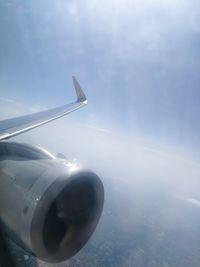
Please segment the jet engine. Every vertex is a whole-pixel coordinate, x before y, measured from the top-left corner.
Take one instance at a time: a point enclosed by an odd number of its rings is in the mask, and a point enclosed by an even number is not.
[[[57,159],[45,150],[35,146],[5,141],[0,141],[0,214],[1,226],[7,237],[26,250],[37,256],[41,260],[49,262],[58,262],[66,260],[78,252],[86,243],[96,228],[102,212],[104,200],[104,190],[103,185],[100,179],[96,174],[89,170],[83,170],[75,166],[66,160],[62,159]]]

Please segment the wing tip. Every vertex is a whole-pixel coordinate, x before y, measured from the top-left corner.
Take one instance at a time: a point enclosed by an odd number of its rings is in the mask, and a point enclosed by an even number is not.
[[[74,87],[76,91],[77,98],[77,102],[81,102],[85,104],[87,104],[87,99],[78,82],[75,76],[72,76],[72,80],[73,80]]]

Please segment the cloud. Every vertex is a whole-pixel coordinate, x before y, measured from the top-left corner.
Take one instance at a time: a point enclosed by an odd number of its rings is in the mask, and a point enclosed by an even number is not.
[[[192,197],[198,190],[200,171],[200,163],[186,152],[179,151],[177,147],[169,147],[165,145],[151,140],[144,136],[134,136],[127,133],[112,128],[108,130],[100,126],[97,127],[87,123],[87,120],[82,120],[68,117],[38,128],[20,136],[14,139],[26,142],[30,142],[44,147],[56,155],[59,151],[71,159],[75,158],[80,162],[82,166],[86,166],[95,170],[100,173],[103,177],[109,177],[113,182],[117,182],[128,184],[133,189],[136,184],[142,184],[151,181],[154,185],[161,184],[171,188],[176,194],[183,195],[187,192]]]
[[[13,99],[9,98],[0,97],[0,107],[1,105],[0,119],[3,120],[9,118],[16,117],[22,115],[26,113],[26,111],[25,106],[18,102]]]
[[[16,117],[20,116],[37,112],[48,109],[43,105],[40,105],[36,104],[29,106],[28,105],[17,101],[13,99],[9,98],[0,97],[0,104],[1,108],[0,119],[3,120],[10,118]]]
[[[181,196],[177,198],[183,199],[182,200],[187,202],[197,207],[200,207],[200,200],[193,198],[189,197],[185,197]]]
[[[8,98],[0,97],[0,101],[5,102],[12,103],[16,103],[16,101],[12,99]]]
[[[197,33],[199,18],[197,10],[199,5],[197,0],[187,1],[160,1],[156,0],[144,1],[117,0],[107,1],[87,1],[57,1],[55,5],[37,4],[31,9],[31,4],[26,7],[32,15],[30,22],[33,28],[33,36],[39,44],[32,51],[41,50],[44,62],[38,61],[38,66],[48,69],[50,65],[55,67],[52,77],[39,70],[41,79],[48,80],[48,85],[52,83],[57,86],[56,82],[60,79],[60,70],[68,65],[70,70],[77,70],[83,78],[87,76],[89,87],[88,92],[91,99],[91,108],[95,113],[95,119],[91,121],[90,117],[93,111],[87,111],[85,120],[78,119],[74,121],[65,119],[50,126],[45,126],[18,138],[24,140],[39,143],[56,152],[61,152],[90,161],[94,165],[101,161],[109,170],[114,163],[118,168],[112,170],[124,174],[130,179],[132,173],[136,174],[152,172],[155,177],[169,177],[176,179],[176,175],[185,177],[191,173],[195,175],[192,167],[185,168],[191,164],[186,164],[182,171],[182,161],[176,158],[177,147],[172,145],[166,154],[162,152],[162,141],[151,141],[149,135],[165,136],[172,137],[179,141],[184,134],[191,140],[196,140],[187,133],[196,129],[196,136],[199,137],[197,118],[195,107],[191,112],[193,105],[192,100],[189,104],[188,119],[186,103],[187,95],[184,90],[186,82],[184,73],[179,73],[177,81],[175,69],[188,69],[194,64],[199,64],[198,60],[194,60],[196,51],[191,49],[195,43],[193,33]],[[5,106],[1,105],[1,118],[43,110],[43,106],[33,104],[31,108],[17,103],[5,101]],[[78,50],[86,57],[81,58],[79,52],[76,58]],[[42,83],[39,79],[33,86]],[[46,133],[55,133],[47,138]],[[60,64],[65,57],[65,65]],[[70,68],[71,64],[79,68]],[[49,91],[43,91],[44,97]],[[194,94],[194,98],[198,100],[198,95]],[[68,12],[73,16],[67,16]],[[33,74],[27,77],[35,77]],[[169,67],[171,72],[167,73]]]
[[[111,130],[105,128],[101,128],[97,126],[88,124],[85,124],[84,126],[89,128],[93,130],[99,131],[107,134],[111,133]]]

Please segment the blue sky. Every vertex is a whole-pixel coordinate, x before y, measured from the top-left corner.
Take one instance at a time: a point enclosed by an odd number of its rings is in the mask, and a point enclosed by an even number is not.
[[[199,121],[200,111],[199,98],[200,100],[199,51],[200,36],[199,25],[200,20],[199,11],[200,5],[197,0],[187,1],[159,1],[155,0],[145,1],[134,0],[87,1],[6,1],[2,0],[0,4],[0,29],[1,35],[0,54],[1,60],[0,83],[2,115],[14,107],[17,116],[23,109],[23,113],[59,105],[74,99],[71,80],[71,75],[76,75],[88,96],[89,104],[85,109],[71,115],[75,120],[105,129],[124,132],[128,135],[139,136],[193,151],[194,154],[199,154],[200,142],[199,143],[200,130]],[[8,103],[5,99],[13,101]]]
[[[185,203],[186,209],[188,204],[199,210],[200,205],[199,190],[200,164],[200,126],[199,122],[200,112],[200,72],[200,0],[100,0],[53,0],[0,0],[0,119],[38,111],[74,101],[75,95],[72,85],[71,76],[76,75],[88,98],[88,105],[66,117],[14,138],[14,140],[37,144],[47,149],[55,155],[59,152],[78,162],[80,166],[90,168],[101,177],[105,188],[105,206],[102,218],[106,229],[105,218],[109,218],[113,228],[113,214],[109,207],[109,197],[114,205],[119,208],[121,201],[126,196],[137,205],[131,205],[120,211],[121,219],[126,221],[128,226],[123,229],[132,231],[132,219],[127,214],[127,208],[135,219],[135,206],[139,208],[145,203],[149,204],[147,194],[149,189],[157,196],[167,194],[168,202],[163,205],[166,216],[162,217],[164,228],[166,221],[174,229],[173,236],[184,222],[181,215],[182,211],[177,203],[177,199]],[[116,237],[114,246],[119,243],[118,234],[114,233]],[[185,260],[190,259],[184,249]],[[186,222],[186,232],[190,230]],[[196,218],[189,215],[191,220]],[[191,237],[195,232],[191,231]],[[198,242],[196,248],[198,253]]]

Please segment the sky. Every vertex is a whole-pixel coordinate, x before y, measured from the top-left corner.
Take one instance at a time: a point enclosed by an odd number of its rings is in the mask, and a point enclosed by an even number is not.
[[[199,122],[200,112],[200,74],[200,44],[200,4],[198,0],[112,0],[108,1],[104,0],[59,0],[55,1],[45,0],[0,0],[0,120],[62,105],[74,101],[75,95],[71,79],[72,74],[76,76],[88,99],[88,105],[64,118],[14,138],[14,140],[36,144],[45,148],[55,154],[59,152],[64,154],[70,159],[77,160],[81,166],[87,166],[97,172],[104,182],[107,200],[111,197],[108,190],[114,191],[119,198],[116,202],[126,194],[139,202],[145,195],[145,190],[153,185],[156,192],[163,188],[174,197],[170,204],[166,203],[166,216],[170,217],[171,207],[176,214],[177,203],[174,198],[197,208],[200,206],[199,189],[200,161],[200,126]],[[177,219],[175,226],[179,227]]]
[[[0,55],[1,59],[0,84],[1,119],[57,106],[73,100],[75,96],[72,87],[71,76],[75,75],[84,89],[89,101],[87,108],[72,115],[75,120],[92,126],[126,134],[132,136],[152,140],[159,144],[170,146],[199,156],[200,141],[199,143],[200,128],[198,121],[200,113],[199,100],[200,96],[199,83],[199,43],[200,39],[199,26],[199,4],[197,0],[187,1],[160,1],[154,0],[144,1],[134,0],[88,1],[22,1],[4,1],[0,2],[0,30],[1,36]]]
[[[185,0],[165,1],[150,0],[146,1],[133,0],[89,1],[64,0],[54,1],[8,1],[3,0],[0,4],[0,29],[1,39],[0,52],[1,62],[0,67],[1,119],[11,116],[40,110],[60,105],[73,100],[75,96],[72,87],[71,76],[75,75],[84,89],[89,101],[88,107],[72,116],[77,120],[113,131],[125,132],[129,135],[143,137],[181,149],[190,150],[196,155],[200,147],[199,137],[200,133],[199,120],[200,111],[199,100],[200,96],[199,83],[199,43],[200,39],[199,26],[199,2],[195,0],[189,1]]]

